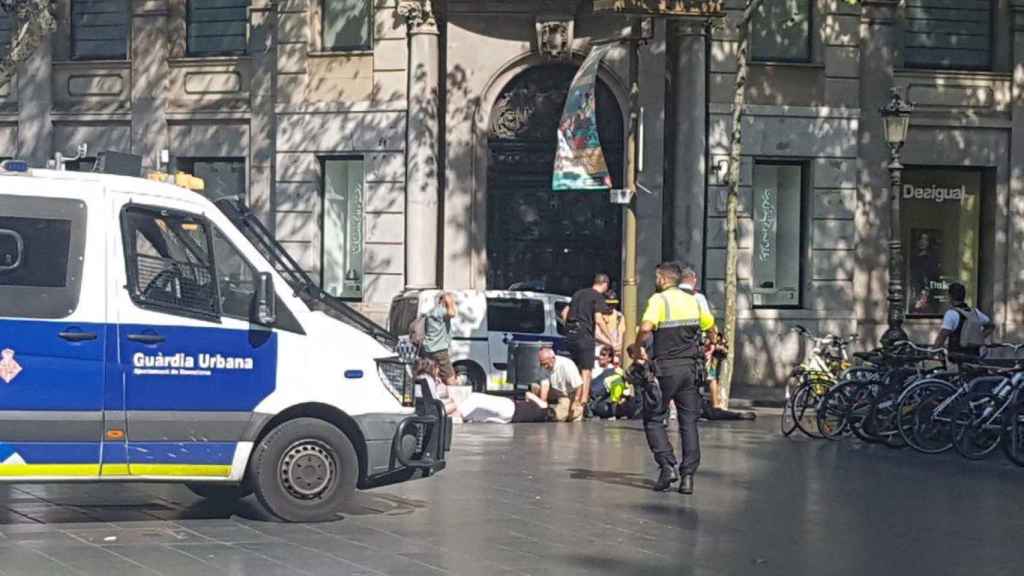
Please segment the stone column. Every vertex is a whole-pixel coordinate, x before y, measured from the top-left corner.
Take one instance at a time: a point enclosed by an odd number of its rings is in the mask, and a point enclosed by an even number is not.
[[[657,19],[653,25],[653,38],[639,50],[639,60],[640,104],[642,111],[643,140],[639,143],[642,151],[638,159],[643,164],[638,166],[639,189],[637,193],[636,211],[638,223],[637,240],[637,278],[639,302],[642,307],[649,295],[655,292],[654,268],[662,260],[665,186],[664,182],[665,172],[666,66],[666,21]]]
[[[131,118],[131,152],[142,156],[144,165],[154,167],[158,166],[160,149],[169,148],[169,132],[166,117],[169,69],[168,64],[169,49],[166,32],[168,27],[169,10],[167,0],[132,0],[132,11],[131,96],[132,107]]]
[[[16,78],[18,108],[18,135],[17,158],[28,161],[32,167],[45,167],[53,151],[53,125],[51,119],[51,113],[53,101],[52,86],[52,51],[51,42],[44,39],[33,53],[18,66]],[[16,82],[12,78],[12,86]]]
[[[894,81],[893,71],[897,63],[900,39],[896,21],[899,9],[899,0],[863,0],[861,25],[860,92],[861,114],[858,149],[860,164],[858,204],[855,220],[857,238],[854,296],[857,317],[861,323],[861,335],[874,343],[885,329],[887,306],[888,261],[887,252],[889,212],[889,177],[887,168],[889,153],[879,109],[888,101],[889,90]]]
[[[706,136],[706,105],[707,89],[706,80],[707,62],[703,27],[700,23],[679,22],[670,29],[675,35],[675,55],[671,96],[673,104],[673,124],[669,131],[674,139],[674,153],[672,157],[673,189],[666,192],[673,195],[671,223],[673,223],[672,238],[673,256],[691,265],[703,278],[702,262],[705,212]]]
[[[274,69],[276,65],[276,44],[273,40],[273,30],[276,23],[276,4],[270,0],[251,0],[250,5],[250,32],[249,51],[253,73],[250,91],[251,118],[250,122],[249,153],[250,164],[248,188],[250,205],[268,227],[273,225],[272,197],[274,158],[275,152]]]
[[[411,290],[438,287],[438,217],[439,195],[438,134],[439,41],[440,37],[430,0],[403,0],[399,5],[399,12],[406,20],[408,28],[408,86],[406,144],[406,169],[405,258],[406,287]]]

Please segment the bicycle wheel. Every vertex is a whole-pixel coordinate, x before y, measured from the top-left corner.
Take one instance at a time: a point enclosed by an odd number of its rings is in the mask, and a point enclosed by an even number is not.
[[[785,393],[785,401],[780,419],[781,429],[782,434],[786,437],[789,437],[797,427],[796,423],[792,416],[793,413],[792,408],[793,397],[792,388],[789,382],[787,381]]]
[[[922,398],[915,409],[913,428],[907,442],[917,450],[929,454],[935,454],[945,452],[953,447],[953,420],[955,416],[956,405],[950,405],[949,398],[957,392],[946,390],[935,390],[928,396]]]
[[[859,439],[868,443],[881,443],[882,439],[874,432],[874,423],[869,417],[876,399],[880,393],[882,385],[877,382],[871,382],[863,387],[861,391],[855,398],[849,412],[848,423],[853,434]]]
[[[1003,426],[1001,419],[993,421],[993,415],[1000,405],[1001,400],[995,395],[984,393],[970,393],[957,403],[953,419],[953,445],[957,452],[966,459],[979,460],[984,458],[997,448],[1002,438]]]
[[[804,434],[812,438],[819,439],[824,438],[817,428],[817,407],[820,401],[820,397],[816,395],[814,385],[810,381],[799,388],[794,396],[794,399],[791,406],[792,415],[796,425]]]
[[[818,429],[824,438],[834,440],[849,432],[849,419],[850,411],[855,402],[857,394],[861,392],[859,382],[844,381],[829,390],[823,398],[818,408],[816,416]]]
[[[953,446],[949,431],[948,421],[938,420],[934,417],[935,410],[957,390],[953,385],[943,380],[935,379],[925,379],[910,386],[899,398],[896,409],[898,429],[907,445],[920,452],[928,454],[943,452]]]
[[[868,416],[870,424],[870,432],[880,439],[882,443],[891,448],[905,448],[906,443],[899,431],[898,426],[897,397],[902,390],[894,387],[890,387],[875,399]]]
[[[1015,464],[1019,466],[1024,466],[1024,401],[1010,408],[1006,414],[1003,446],[1007,457]]]

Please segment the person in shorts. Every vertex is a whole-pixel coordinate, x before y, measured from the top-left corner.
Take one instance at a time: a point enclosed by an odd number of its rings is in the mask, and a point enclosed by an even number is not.
[[[452,339],[451,328],[451,322],[457,313],[454,298],[450,293],[442,293],[438,297],[435,307],[425,314],[424,337],[422,347],[422,356],[434,361],[438,366],[440,378],[443,383],[450,386],[456,384],[455,373],[450,357],[449,351]]]
[[[596,359],[596,331],[598,325],[604,332],[612,332],[607,325],[607,315],[611,312],[604,294],[609,290],[610,280],[606,274],[600,273],[595,276],[591,287],[581,289],[573,295],[570,305],[563,310],[563,318],[566,322],[567,340],[574,361],[582,378],[582,385],[577,402],[582,406],[586,406],[589,400],[592,372]]]

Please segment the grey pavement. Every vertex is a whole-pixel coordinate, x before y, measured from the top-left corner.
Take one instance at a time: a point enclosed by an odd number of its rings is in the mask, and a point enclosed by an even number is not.
[[[638,422],[592,422],[581,424],[468,425],[459,427],[449,469],[436,477],[363,493],[339,522],[292,526],[268,521],[252,498],[228,508],[213,506],[172,485],[0,485],[0,574],[149,575],[277,574],[388,575],[636,574],[709,575],[1020,574],[1023,560],[1024,498],[1019,497],[1024,472],[1000,458],[972,464],[950,454],[931,457],[856,443],[783,439],[778,433],[777,417],[763,409],[758,422],[703,424],[704,454],[694,496],[649,491],[654,469]]]

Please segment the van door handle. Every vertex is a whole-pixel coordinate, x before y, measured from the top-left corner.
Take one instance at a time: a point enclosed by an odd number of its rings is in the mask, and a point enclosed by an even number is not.
[[[85,332],[78,330],[73,330],[69,329],[58,333],[59,337],[69,342],[80,342],[96,340],[97,338],[97,334],[93,332]]]
[[[165,341],[165,337],[157,334],[129,334],[127,337],[128,340],[144,344],[157,344]]]

